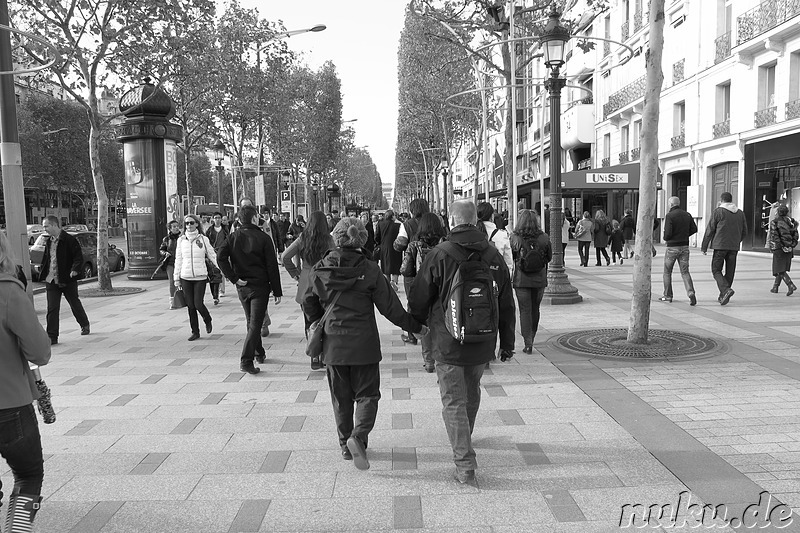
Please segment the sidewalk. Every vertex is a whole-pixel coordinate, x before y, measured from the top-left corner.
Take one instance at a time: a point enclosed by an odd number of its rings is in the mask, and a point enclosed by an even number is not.
[[[133,296],[83,299],[92,324],[92,336],[82,338],[66,304],[62,308],[60,343],[43,373],[52,390],[59,421],[42,429],[46,461],[44,501],[36,523],[37,532],[178,532],[333,531],[616,532],[623,504],[677,505],[682,492],[691,491],[691,503],[728,504],[729,518],[757,501],[762,490],[800,511],[800,295],[771,294],[770,256],[740,254],[732,303],[722,308],[710,271],[710,257],[693,251],[691,265],[699,302],[690,308],[676,268],[673,304],[652,301],[651,328],[676,330],[715,338],[727,346],[719,355],[686,363],[595,360],[560,351],[551,340],[569,331],[628,326],[632,265],[579,268],[574,242],[567,252],[568,275],[585,300],[572,306],[544,306],[534,354],[522,354],[519,336],[515,359],[487,370],[474,439],[479,465],[477,489],[458,485],[450,478],[453,468],[435,376],[424,372],[419,348],[401,343],[398,329],[379,317],[383,340],[382,399],[369,450],[371,469],[363,473],[341,459],[324,373],[311,371],[304,350],[301,313],[294,299],[294,284],[284,272],[284,298],[279,306],[270,305],[272,335],[266,340],[268,362],[255,377],[237,371],[243,333],[243,312],[231,290],[218,307],[211,306],[215,333],[190,344],[186,311],[167,311],[167,283],[114,279],[115,286],[141,286],[148,290]],[[653,299],[661,295],[662,247],[654,260]],[[691,517],[685,528],[649,528],[645,531],[690,531]],[[792,524],[781,531],[800,531],[800,516]],[[36,295],[36,308],[44,308],[44,296]],[[2,471],[3,482],[10,488],[10,472]]]

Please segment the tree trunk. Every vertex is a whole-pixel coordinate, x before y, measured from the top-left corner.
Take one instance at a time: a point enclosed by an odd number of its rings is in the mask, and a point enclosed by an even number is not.
[[[650,28],[649,47],[646,53],[646,87],[642,120],[641,147],[641,177],[634,256],[633,287],[631,310],[627,341],[633,343],[646,344],[648,339],[651,293],[652,245],[653,224],[656,206],[656,185],[658,174],[658,131],[661,87],[663,82],[662,57],[664,38],[664,0],[652,0],[649,15]]]
[[[90,119],[89,157],[97,201],[97,272],[99,288],[104,291],[112,291],[112,286],[108,262],[108,199],[103,176],[100,159],[99,139],[100,135],[99,119],[93,111],[89,111]],[[91,104],[95,110],[97,103],[95,98]]]
[[[56,215],[58,219],[60,225],[62,222],[62,190],[60,181],[58,179],[57,184]]]
[[[187,200],[187,210],[185,214],[193,213],[193,196],[192,183],[190,173],[190,149],[184,149],[185,173],[186,190]],[[186,133],[186,127],[184,130],[183,147],[189,147],[189,137]],[[220,204],[219,209],[220,212],[224,212]]]

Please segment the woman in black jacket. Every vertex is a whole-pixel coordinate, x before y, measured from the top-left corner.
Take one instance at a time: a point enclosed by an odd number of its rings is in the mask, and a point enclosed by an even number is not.
[[[514,262],[512,284],[519,304],[520,320],[520,326],[524,342],[523,353],[531,353],[538,328],[540,317],[540,307],[547,281],[547,264],[552,260],[552,249],[548,235],[541,230],[538,217],[533,211],[525,209],[519,212],[517,224],[510,240]],[[533,248],[541,255],[544,265],[538,272],[525,272],[522,265],[525,255]]]
[[[379,222],[375,232],[375,240],[380,249],[380,266],[383,273],[390,281],[391,287],[395,292],[399,290],[397,283],[399,278],[400,268],[402,261],[402,253],[395,250],[393,244],[399,234],[400,227],[400,223],[396,221],[394,213],[391,209],[385,212],[385,218]]]
[[[356,218],[343,218],[334,228],[332,236],[337,247],[329,251],[321,261],[314,266],[310,274],[308,287],[304,295],[302,306],[308,322],[320,320],[329,306],[333,306],[324,324],[323,358],[327,368],[327,377],[333,405],[341,453],[345,460],[354,460],[357,468],[363,470],[370,468],[365,452],[368,442],[368,435],[374,426],[380,397],[379,363],[382,357],[379,333],[373,307],[402,330],[426,334],[427,329],[406,312],[394,291],[375,263],[367,259],[361,250],[367,238],[367,233],[362,222]]]
[[[770,222],[770,245],[773,255],[772,269],[775,282],[770,292],[777,293],[782,279],[786,284],[788,288],[787,296],[791,296],[797,288],[787,273],[790,271],[793,252],[798,243],[798,233],[797,222],[792,218],[788,216],[788,206],[782,205],[777,208],[777,217]]]
[[[598,210],[595,215],[593,227],[593,239],[596,252],[596,266],[601,266],[601,252],[606,262],[606,266],[610,266],[610,258],[606,249],[609,243],[609,237],[612,232],[612,227],[603,210]]]
[[[174,299],[176,287],[172,280],[174,279],[174,271],[175,253],[177,240],[181,234],[180,224],[173,220],[167,224],[168,233],[163,239],[159,250],[165,265],[165,268],[169,282],[169,290],[170,296],[169,301],[170,309],[177,309],[174,305]]]

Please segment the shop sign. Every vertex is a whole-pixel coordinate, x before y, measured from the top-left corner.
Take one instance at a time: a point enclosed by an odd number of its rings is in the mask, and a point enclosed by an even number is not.
[[[586,184],[613,184],[628,183],[628,173],[590,173],[586,172]]]

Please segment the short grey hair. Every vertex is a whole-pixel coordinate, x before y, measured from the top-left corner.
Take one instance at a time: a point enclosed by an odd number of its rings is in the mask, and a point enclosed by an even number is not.
[[[351,217],[343,217],[336,225],[332,231],[331,235],[336,246],[348,248],[362,248],[367,241],[368,235],[363,222],[359,218]]]

